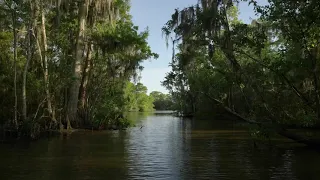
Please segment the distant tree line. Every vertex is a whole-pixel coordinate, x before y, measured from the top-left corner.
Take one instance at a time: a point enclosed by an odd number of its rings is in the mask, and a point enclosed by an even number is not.
[[[157,110],[172,110],[174,109],[173,105],[174,105],[172,98],[170,94],[165,94],[158,91],[154,91],[150,93],[150,95],[154,100],[153,105],[154,103],[154,109]]]
[[[138,111],[142,112],[153,111],[154,109],[154,99],[151,95],[147,95],[147,87],[145,86],[141,83],[137,83],[136,85],[132,83],[128,83],[125,89],[125,107],[126,111]]]

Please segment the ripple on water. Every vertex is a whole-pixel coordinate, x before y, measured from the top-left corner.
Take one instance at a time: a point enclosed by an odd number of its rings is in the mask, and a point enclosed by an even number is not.
[[[25,145],[10,146],[6,145],[0,145],[0,179],[24,179],[28,180],[41,179],[47,180],[52,179],[77,179],[81,180],[94,179],[190,179],[235,179],[239,180],[258,179],[320,179],[320,172],[318,168],[320,163],[320,157],[318,152],[301,146],[288,146],[287,142],[280,138],[273,141],[276,145],[272,149],[266,148],[254,149],[252,142],[245,129],[238,128],[232,124],[227,126],[225,122],[214,120],[207,121],[197,120],[184,120],[163,114],[153,114],[141,117],[137,126],[126,131],[82,132],[73,134],[67,138],[53,138],[49,140],[42,140]]]

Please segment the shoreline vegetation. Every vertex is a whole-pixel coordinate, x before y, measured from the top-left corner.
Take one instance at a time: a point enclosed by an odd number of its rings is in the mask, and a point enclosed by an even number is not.
[[[47,137],[63,135],[67,135],[71,134],[75,132],[90,132],[109,131],[113,131],[117,130],[122,131],[127,130],[127,128],[135,127],[134,120],[133,119],[128,117],[130,112],[131,113],[138,113],[138,114],[142,113],[147,115],[148,114],[152,113],[152,114],[156,113],[165,114],[174,114],[174,111],[163,110],[159,110],[153,109],[154,110],[146,111],[129,111],[125,113],[126,115],[122,118],[127,120],[124,121],[129,123],[125,124],[121,124],[119,123],[118,125],[112,124],[107,125],[98,127],[90,126],[78,128],[66,129],[51,129],[43,130],[39,131],[37,136],[30,136],[29,132],[24,132],[20,129],[17,130],[13,129],[5,129],[2,127],[0,127],[0,143],[3,142],[9,142],[17,140],[35,140],[39,139],[43,137]]]
[[[275,0],[270,0],[267,4],[263,5],[257,1],[247,2],[253,6],[255,12],[258,17],[248,24],[242,22],[239,18],[239,10],[236,1],[201,0],[193,5],[180,9],[176,9],[162,29],[168,43],[172,44],[172,61],[170,65],[172,69],[167,75],[162,83],[169,91],[175,103],[176,110],[182,114],[196,116],[203,114],[219,114],[235,120],[243,122],[253,127],[252,137],[269,138],[271,134],[277,134],[306,145],[320,148],[320,137],[306,129],[316,129],[320,127],[320,46],[319,42],[320,30],[319,26],[320,8],[320,1],[315,0],[309,1],[298,1],[294,3]],[[297,133],[291,128],[302,129],[304,133]]]
[[[87,128],[92,130],[121,129],[130,126],[131,121],[123,115],[129,111],[175,110],[177,116],[195,117],[204,116],[221,116],[231,120],[242,121],[253,127],[251,134],[255,138],[269,138],[271,134],[277,134],[309,146],[320,147],[320,138],[307,130],[320,128],[320,12],[320,1],[315,0],[307,1],[299,0],[295,3],[270,0],[268,5],[261,5],[256,1],[246,2],[253,6],[258,18],[247,24],[238,19],[239,11],[236,1],[201,0],[189,7],[174,10],[172,16],[162,29],[168,43],[172,44],[172,54],[171,71],[167,73],[162,85],[168,90],[169,94],[154,91],[148,95],[146,86],[139,82],[143,60],[156,59],[160,56],[152,51],[147,42],[148,29],[141,31],[133,22],[130,13],[130,1],[122,0],[68,1],[52,1],[32,0],[25,1],[8,0],[0,2],[0,130],[5,135],[35,139],[47,132],[69,132]],[[296,133],[293,128],[302,130],[304,133]]]
[[[120,128],[130,126],[130,121],[124,118],[123,113],[131,110],[138,111],[149,111],[153,109],[153,98],[147,94],[147,88],[139,82],[139,75],[142,69],[141,63],[146,60],[158,58],[158,54],[153,52],[147,42],[149,34],[148,29],[141,30],[133,23],[130,13],[130,0],[90,1],[85,0],[82,4],[77,1],[43,1],[39,0],[27,1],[6,0],[0,2],[0,107],[0,131],[36,139],[42,132],[61,131],[71,131],[75,129],[91,128],[96,129]]]

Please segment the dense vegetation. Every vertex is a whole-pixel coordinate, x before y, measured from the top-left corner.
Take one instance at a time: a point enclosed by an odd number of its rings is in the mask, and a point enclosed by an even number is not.
[[[144,60],[158,57],[158,55],[152,52],[146,41],[148,34],[147,30],[138,33],[138,27],[133,24],[129,12],[130,5],[128,0],[86,0],[76,1],[58,0],[54,1],[40,0],[0,0],[0,111],[0,126],[2,130],[20,132],[26,135],[35,137],[40,132],[48,130],[79,128],[106,128],[112,125],[128,125],[121,113],[134,109],[145,111],[152,109],[152,98],[146,95],[146,88],[141,84],[134,85],[129,81],[135,81],[143,68],[140,64]]]
[[[126,106],[125,111],[138,111],[142,112],[153,111],[154,109],[154,101],[153,97],[149,95],[148,97],[147,92],[147,87],[142,84],[143,83],[138,83],[135,85],[132,83],[128,83],[128,84],[126,87],[125,92]]]
[[[147,96],[147,88],[142,84],[137,82],[139,72],[143,69],[141,62],[146,59],[157,58],[157,54],[153,53],[147,43],[148,30],[139,33],[138,27],[133,24],[129,11],[129,0],[84,0],[76,1],[58,0],[54,1],[40,0],[0,0],[0,106],[0,122],[1,130],[8,131],[35,137],[42,131],[77,128],[90,128],[103,129],[113,126],[123,127],[129,124],[122,113],[129,111],[146,111],[176,109],[180,114],[193,115],[219,113],[231,115],[239,119],[256,125],[260,128],[271,130],[295,140],[309,144],[320,144],[320,143],[291,133],[286,130],[293,127],[320,128],[320,120],[319,62],[320,56],[320,2],[316,0],[299,0],[293,1],[269,0],[267,5],[263,6],[253,0],[241,0],[252,5],[259,17],[250,24],[243,23],[238,18],[237,0],[201,0],[194,5],[180,10],[176,9],[172,17],[164,26],[162,30],[168,43],[172,41],[173,53],[171,65],[172,69],[162,83],[169,91],[170,95],[154,92]]]
[[[248,1],[253,6],[259,18],[250,24],[245,24],[238,19],[237,0],[200,0],[197,4],[180,10],[176,9],[172,17],[163,28],[163,32],[173,45],[173,55],[171,65],[172,71],[167,74],[163,84],[170,92],[176,103],[179,111],[185,114],[211,113],[210,111],[229,113],[238,118],[265,128],[274,130],[280,134],[301,142],[312,144],[319,143],[290,133],[286,129],[290,127],[320,127],[320,93],[319,89],[320,47],[320,0],[297,0],[293,1],[269,0],[266,6],[259,5],[259,1]]]
[[[158,91],[154,91],[150,93],[150,95],[153,99],[154,100],[153,105],[154,103],[154,109],[159,110],[169,110],[176,109],[173,106],[174,104],[170,95],[169,94],[165,94]]]

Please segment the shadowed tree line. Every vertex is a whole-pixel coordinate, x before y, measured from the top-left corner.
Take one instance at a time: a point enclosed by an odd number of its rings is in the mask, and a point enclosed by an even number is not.
[[[278,133],[294,140],[310,145],[319,145],[319,141],[302,135],[293,133],[287,128],[320,128],[320,93],[319,89],[320,33],[320,1],[316,0],[307,1],[303,0],[292,1],[270,0],[266,6],[259,5],[259,1],[247,0],[241,2],[251,4],[259,17],[250,24],[245,24],[238,19],[238,0],[200,0],[193,5],[180,10],[176,9],[171,18],[162,29],[167,41],[172,43],[173,53],[171,65],[172,69],[167,75],[162,83],[170,92],[178,111],[184,114],[222,113],[256,125],[264,133],[261,129]]]
[[[170,110],[174,109],[174,104],[172,98],[170,94],[165,94],[158,91],[152,91],[149,96],[153,97],[154,101],[153,103],[154,105],[154,109],[157,110]]]
[[[142,70],[141,61],[153,58],[158,58],[157,54],[153,53],[146,41],[148,34],[148,30],[139,32],[138,27],[133,24],[129,13],[130,7],[130,0],[81,0],[77,1],[57,0],[0,0],[0,107],[0,125],[2,130],[19,132],[24,135],[35,137],[42,131],[62,129],[81,128],[106,128],[111,125],[128,123],[123,117],[122,113],[129,110],[127,100],[128,93],[126,89],[133,84],[129,80],[137,80],[138,72]],[[147,99],[146,106],[144,110],[152,107],[152,100]],[[139,92],[141,97],[146,92]]]

